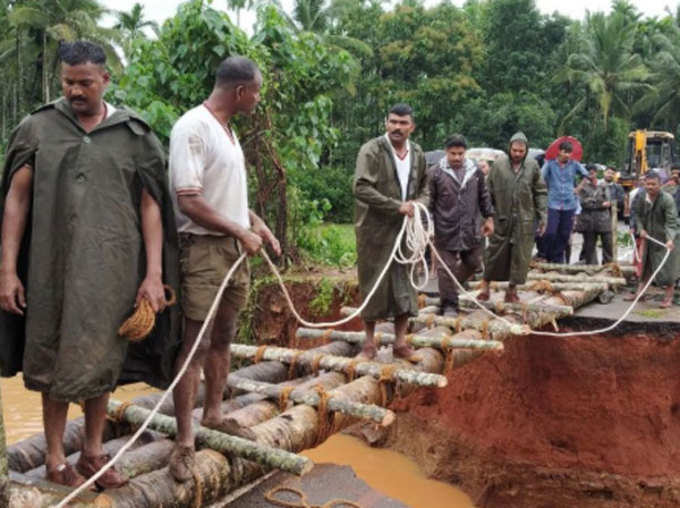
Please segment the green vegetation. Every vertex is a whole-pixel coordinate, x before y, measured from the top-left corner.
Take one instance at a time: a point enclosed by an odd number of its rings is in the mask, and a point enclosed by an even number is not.
[[[621,165],[627,131],[640,127],[677,132],[680,103],[680,11],[658,18],[647,18],[626,0],[614,0],[610,13],[592,12],[579,21],[556,14],[542,15],[532,0],[468,0],[461,9],[446,1],[432,7],[419,0],[295,0],[287,11],[281,1],[233,0],[212,3],[207,0],[191,0],[181,5],[160,28],[146,19],[141,1],[128,12],[114,12],[114,27],[101,26],[105,10],[99,0],[0,0],[0,58],[6,85],[0,88],[0,148],[20,119],[38,105],[59,96],[58,41],[85,38],[101,43],[109,54],[114,83],[107,98],[116,104],[125,103],[141,112],[165,142],[177,117],[203,100],[212,86],[214,69],[221,58],[238,53],[256,59],[264,73],[263,101],[253,117],[238,119],[237,126],[249,166],[252,206],[267,219],[285,248],[284,264],[305,259],[343,266],[353,265],[353,239],[344,228],[322,227],[324,221],[351,223],[353,202],[351,183],[356,154],[361,144],[383,132],[383,118],[390,104],[406,100],[415,108],[417,128],[413,138],[427,150],[437,149],[451,132],[464,132],[471,145],[504,148],[511,134],[521,128],[535,147],[544,147],[558,135],[569,134],[583,140],[586,160]],[[257,21],[247,35],[239,26],[245,10],[256,11]],[[234,21],[222,9],[227,6],[237,12]]]

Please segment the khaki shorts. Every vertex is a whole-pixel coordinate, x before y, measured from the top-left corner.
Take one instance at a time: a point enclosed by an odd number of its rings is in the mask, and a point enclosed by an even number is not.
[[[197,321],[204,321],[222,282],[227,273],[241,254],[240,246],[235,238],[223,236],[201,235],[186,233],[180,233],[180,240],[181,302],[182,309],[185,317]],[[228,285],[222,296],[222,304],[227,304],[239,311],[246,305],[249,286],[250,274],[247,258],[239,266],[232,275]]]

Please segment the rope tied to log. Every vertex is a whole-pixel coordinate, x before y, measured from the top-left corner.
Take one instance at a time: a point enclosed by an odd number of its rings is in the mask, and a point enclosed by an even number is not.
[[[139,303],[131,316],[123,322],[118,331],[119,336],[125,337],[131,342],[138,342],[144,339],[150,334],[154,327],[156,314],[153,309],[150,302],[147,298],[143,298]],[[169,295],[166,299],[166,306],[173,306],[176,302],[176,295],[174,290],[168,285],[164,285],[163,288]]]
[[[444,374],[446,375],[452,371],[454,367],[455,357],[455,349],[452,344],[453,336],[448,335],[443,338],[442,343],[442,348],[445,353],[445,361]]]
[[[542,279],[536,281],[532,283],[528,289],[531,291],[534,291],[540,293],[547,292],[552,293],[556,292],[549,280]]]
[[[270,503],[287,508],[340,508],[344,506],[352,508],[361,508],[363,507],[359,504],[349,500],[339,498],[328,501],[322,505],[310,504],[306,494],[300,489],[288,486],[279,485],[265,493],[264,498]],[[296,502],[283,500],[276,496],[281,492],[286,492],[298,496],[299,500]]]
[[[125,423],[124,414],[129,407],[133,405],[133,401],[123,401],[120,405],[116,410],[113,416],[112,415],[112,420],[118,423]]]
[[[325,343],[329,341],[333,332],[336,331],[332,328],[330,328],[324,331],[324,332],[321,336],[321,340]]]
[[[203,483],[198,468],[195,464],[191,471],[194,482],[194,496],[192,504],[193,508],[201,508],[203,505],[202,493],[203,487]]]
[[[306,351],[299,351],[295,353],[291,359],[289,366],[288,373],[288,379],[291,380],[295,377],[297,364],[299,357]]]
[[[426,295],[421,293],[421,294],[418,295],[417,302],[418,308],[421,309],[425,307],[426,305]]]
[[[489,329],[489,320],[487,319],[482,321],[481,326],[482,324],[481,334],[484,340],[489,340],[490,336]]]
[[[624,277],[622,270],[618,262],[611,262],[604,265],[603,268],[609,270],[614,277]]]
[[[428,328],[432,328],[435,322],[436,317],[434,314],[430,314],[427,319],[426,323],[426,327]]]
[[[319,372],[320,368],[320,364],[323,358],[323,354],[316,354],[313,359],[312,364],[312,372],[314,376],[317,376]]]
[[[318,432],[313,448],[317,447],[327,440],[329,436],[333,434],[334,428],[335,412],[328,410],[328,403],[330,396],[326,391],[322,385],[317,385],[314,389],[317,393],[319,397],[319,402],[317,407],[318,423]]]
[[[388,402],[387,389],[387,384],[394,381],[394,374],[397,369],[397,365],[393,365],[389,364],[391,365],[386,365],[381,368],[380,375],[378,380],[380,389],[381,397],[381,406],[385,408]]]
[[[261,346],[259,346],[254,357],[253,362],[255,364],[257,364],[261,362],[263,358],[267,348],[266,344]]]
[[[373,339],[373,343],[376,348],[379,348],[380,346],[381,341],[383,337],[383,332],[376,332],[374,335]]]
[[[361,362],[361,359],[354,358],[345,366],[343,370],[349,381],[350,382],[354,380],[356,376],[356,368],[357,364]]]
[[[459,317],[455,318],[454,324],[454,328],[458,334],[459,333],[462,331],[462,316],[457,316]]]
[[[295,388],[295,386],[289,386],[282,388],[280,395],[279,396],[279,408],[280,412],[284,412],[287,408],[289,400],[290,395]]]

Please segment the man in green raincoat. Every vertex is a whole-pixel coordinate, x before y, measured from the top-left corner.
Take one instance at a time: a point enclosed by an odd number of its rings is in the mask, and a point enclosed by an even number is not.
[[[47,446],[46,469],[49,480],[75,488],[95,473],[109,460],[101,446],[109,394],[120,381],[145,381],[160,387],[169,384],[179,343],[177,314],[165,309],[163,282],[178,288],[177,239],[162,147],[146,123],[131,111],[105,103],[102,98],[109,81],[103,48],[83,40],[60,47],[63,98],[40,108],[22,121],[10,139],[3,175],[2,255],[0,268],[0,366],[5,377],[22,370],[26,387],[41,392]],[[116,331],[143,297],[147,299],[158,314],[154,332],[145,341],[132,345]],[[62,440],[69,402],[84,401],[85,429],[82,453],[74,469],[66,460]],[[111,467],[96,482],[103,489],[123,485],[128,479]]]
[[[532,159],[527,159],[528,143],[526,136],[519,131],[510,139],[509,154],[495,161],[489,174],[488,185],[496,214],[494,218],[494,231],[486,252],[484,276],[477,299],[484,301],[489,299],[489,280],[510,281],[505,296],[505,302],[514,303],[519,301],[515,286],[525,283],[529,267],[534,240],[535,227],[537,223],[540,236],[545,232],[547,204],[547,189],[536,161]]]
[[[388,261],[405,216],[414,216],[414,201],[418,201],[427,206],[429,193],[427,183],[425,158],[422,149],[408,139],[415,126],[412,108],[405,104],[397,104],[390,109],[386,122],[386,134],[373,139],[362,146],[357,157],[354,185],[354,194],[356,198],[355,225],[357,244],[358,278],[362,300],[368,295]],[[386,274],[375,293],[362,313],[365,324],[366,336],[362,352],[367,358],[374,358],[377,349],[374,338],[376,320],[394,318],[396,340],[393,349],[395,356],[409,358],[414,351],[407,345],[405,339],[409,316],[417,316],[418,309],[415,291],[410,283],[407,266],[392,261]]]
[[[635,231],[643,239],[642,266],[642,274],[636,295],[639,294],[663,259],[667,249],[672,249],[667,260],[655,278],[655,282],[665,289],[665,297],[660,306],[665,309],[671,306],[675,281],[678,275],[678,264],[677,253],[674,249],[674,242],[679,229],[677,211],[673,196],[661,190],[660,176],[656,172],[650,171],[645,174],[645,189],[646,195],[641,199],[636,199],[633,205],[634,209],[634,220],[633,227]],[[649,240],[649,236],[665,244],[665,248]],[[636,296],[630,296],[625,299],[633,300]]]

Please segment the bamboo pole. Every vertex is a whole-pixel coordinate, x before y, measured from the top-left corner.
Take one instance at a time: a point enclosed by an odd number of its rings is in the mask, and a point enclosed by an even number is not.
[[[385,368],[385,364],[367,361],[356,362],[356,360],[343,357],[315,353],[308,351],[301,352],[293,349],[265,346],[262,353],[262,358],[266,360],[274,360],[289,363],[295,361],[299,365],[311,368],[316,362],[319,368],[343,372],[353,366],[356,374],[361,376],[370,375],[376,378],[380,378]],[[392,374],[402,382],[425,386],[445,387],[447,383],[446,377],[436,374],[419,372],[412,369],[399,368]],[[231,356],[242,358],[255,358],[258,353],[258,347],[239,344],[231,344]]]
[[[366,419],[370,420],[383,426],[388,426],[392,424],[395,418],[394,413],[387,409],[375,405],[352,402],[348,402],[331,398],[328,401],[328,406],[330,410],[348,414],[357,418]],[[243,379],[231,376],[228,382],[232,387],[265,395],[270,398],[279,399],[284,391],[284,387],[271,384]],[[300,404],[306,404],[317,408],[321,399],[317,393],[312,391],[304,391],[297,389],[288,394],[289,399]]]
[[[494,340],[502,341],[511,336],[518,335],[527,335],[531,333],[530,327],[522,324],[517,323],[509,324],[503,321],[496,319],[477,319],[466,315],[462,315],[456,318],[450,318],[433,314],[420,314],[414,318],[410,318],[408,322],[415,323],[420,323],[429,326],[446,326],[455,330],[464,330],[471,329],[481,331],[489,335],[487,336]],[[342,315],[348,315],[356,310],[351,307],[342,307],[340,311]],[[554,317],[551,315],[547,323],[535,318],[531,321],[535,323],[540,322],[542,326],[553,321]],[[536,327],[530,324],[531,328]]]
[[[269,467],[280,469],[294,474],[301,475],[311,470],[313,464],[309,459],[292,454],[283,450],[264,445],[235,436],[228,435],[199,425],[196,429],[196,441],[204,446],[220,452],[236,455]],[[151,420],[149,427],[173,437],[177,433],[176,419],[163,415],[157,414]],[[120,416],[133,425],[141,425],[149,415],[150,411],[133,405],[128,405]],[[110,400],[107,409],[109,416],[118,416],[119,409],[122,404],[115,400]]]
[[[453,335],[449,333],[442,336],[432,337],[425,335],[416,334],[408,335],[407,339],[410,345],[420,348],[423,347],[433,347],[439,349],[457,348],[491,350],[503,350],[503,343],[499,341],[481,340],[471,337],[469,333],[464,331]],[[298,328],[296,332],[296,337],[303,339],[315,339],[327,334],[331,340],[340,340],[355,344],[362,344],[365,340],[365,332],[332,331],[329,335],[326,331],[316,329],[302,328]],[[375,332],[374,339],[382,345],[394,344],[395,339],[395,335],[391,333],[379,332]]]

